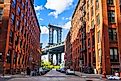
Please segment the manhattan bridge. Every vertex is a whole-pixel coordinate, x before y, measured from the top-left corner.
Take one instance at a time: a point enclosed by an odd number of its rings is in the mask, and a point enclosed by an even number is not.
[[[64,53],[64,46],[65,46],[63,41],[62,43],[62,28],[57,26],[51,25],[50,24],[48,25],[49,31],[49,42],[47,47],[46,45],[46,47],[42,49],[42,55],[46,55],[45,54],[49,56],[49,60],[51,63],[52,65],[53,63],[53,55],[56,55],[56,65],[58,65],[62,62],[61,61],[62,56],[61,58],[62,55],[60,54]],[[57,41],[58,42],[54,43],[54,38],[55,32],[54,31],[58,32],[56,33],[57,37]]]

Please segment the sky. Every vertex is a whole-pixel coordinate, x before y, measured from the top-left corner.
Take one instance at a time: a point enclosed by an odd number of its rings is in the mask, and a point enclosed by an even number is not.
[[[49,39],[48,34],[49,36],[48,24],[50,24],[64,28],[62,30],[62,41],[64,41],[69,30],[71,26],[71,19],[75,8],[77,4],[78,0],[35,0],[34,3],[36,13],[39,23],[41,31],[41,35],[40,42],[43,43],[43,47],[47,46],[47,45],[49,41]],[[54,32],[54,42],[56,42],[57,41],[56,36],[57,38],[56,32]]]

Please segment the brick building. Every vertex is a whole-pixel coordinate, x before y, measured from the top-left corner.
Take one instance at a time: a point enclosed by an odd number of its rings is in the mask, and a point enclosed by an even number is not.
[[[72,50],[71,46],[72,48],[70,40],[71,39],[70,32],[70,30],[66,38],[65,43],[66,44],[65,47],[65,54],[64,58],[65,62],[65,66],[67,66],[67,68],[72,68],[71,64],[72,66]]]
[[[39,25],[34,8],[33,2],[35,1],[33,0],[0,0],[0,73],[6,72],[4,73],[11,73],[9,72],[15,73],[20,72],[26,70],[26,67],[30,67],[32,69],[36,68],[39,66],[40,60],[40,56],[39,52],[40,46],[40,35],[41,31],[39,27]]]
[[[72,20],[72,27],[70,31],[72,48],[72,53],[73,67],[75,67],[75,66],[81,69],[82,66],[93,67],[94,70],[95,68],[100,75],[100,73],[105,74],[103,73],[110,74],[114,72],[114,71],[118,71],[121,69],[120,65],[121,47],[121,42],[120,44],[121,38],[120,36],[121,32],[121,21],[120,14],[121,16],[120,9],[121,11],[120,5],[121,1],[119,0],[79,0],[79,1],[73,15]],[[75,61],[77,60],[78,62]],[[79,38],[79,42],[78,40]],[[79,45],[81,46],[78,46]]]

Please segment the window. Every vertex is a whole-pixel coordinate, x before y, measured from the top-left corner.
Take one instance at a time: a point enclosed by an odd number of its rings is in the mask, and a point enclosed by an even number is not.
[[[21,33],[23,33],[24,29],[23,25],[21,28]]]
[[[100,41],[100,31],[96,34],[98,34],[98,44]]]
[[[15,16],[13,12],[11,15],[11,21],[13,25],[15,22]]]
[[[0,8],[0,20],[2,20],[3,10],[3,8]]]
[[[15,42],[16,47],[17,46],[19,41],[19,37],[17,35]]]
[[[93,34],[92,39],[92,46],[96,45],[95,44],[95,38]]]
[[[21,57],[21,53],[19,56],[18,63],[19,65],[20,63]]]
[[[95,15],[94,14],[94,10],[92,5],[91,10],[91,16]]]
[[[10,50],[9,49],[7,56],[6,57],[7,63],[11,63],[11,55],[12,51]]]
[[[24,55],[22,59],[22,64],[24,64]]]
[[[26,30],[24,33],[24,37],[26,38]]]
[[[0,0],[0,2],[4,2],[4,0]]]
[[[88,47],[90,47],[90,37],[88,40]]]
[[[25,2],[26,6],[28,6],[28,0],[26,0],[26,4]]]
[[[10,36],[9,40],[12,44],[13,42],[13,32],[14,31],[10,30]]]
[[[112,0],[107,0],[107,4],[110,5],[114,5],[114,1]]]
[[[87,2],[87,10],[89,7],[89,0]]]
[[[0,53],[0,61],[2,61],[2,53]]]
[[[18,30],[20,25],[20,21],[17,20],[16,25],[16,30]]]
[[[0,34],[2,34],[2,27],[0,27]]]
[[[21,0],[18,0],[18,2],[21,2]]]
[[[101,24],[100,23],[100,17],[99,13],[96,17],[97,25]]]
[[[89,13],[87,13],[87,19],[89,22]]]
[[[115,12],[111,10],[109,10],[108,13],[108,22],[112,23],[115,22]]]
[[[91,0],[91,4],[93,4],[93,0]]]
[[[100,1],[96,0],[96,11],[99,7],[99,2]]]
[[[90,30],[90,26],[87,26],[87,32],[91,31]]]
[[[120,0],[119,4],[120,2],[120,7],[121,5],[121,0]]]
[[[96,58],[95,51],[93,51],[93,63],[96,63]]]
[[[17,10],[18,15],[20,15],[21,10],[19,6]]]
[[[83,10],[82,12],[82,16],[83,18],[86,14],[85,10]]]
[[[24,26],[28,25],[27,24],[27,22],[25,18],[24,20]]]
[[[11,4],[14,9],[16,5],[16,0],[12,0],[12,4]]]
[[[19,30],[22,34],[21,30],[22,32],[22,27],[21,25]]]
[[[14,65],[15,64],[17,60],[17,53],[15,51],[13,61]]]
[[[28,2],[28,0],[25,1]]]
[[[100,57],[102,57],[102,53],[101,49],[98,49],[99,59],[97,60],[101,63],[102,62],[102,58]]]
[[[23,20],[24,16],[23,12],[21,15],[21,20]]]
[[[22,40],[20,40],[20,48],[22,48]]]
[[[120,7],[120,13],[121,11],[121,0],[120,1],[119,3]]]
[[[93,30],[94,26],[94,20],[92,20],[91,23],[91,27]]]
[[[111,28],[107,31],[109,31],[109,40],[114,41],[118,40],[117,39],[117,34],[116,29],[112,28]]]
[[[82,48],[84,51],[85,47],[85,41],[86,40],[82,39]]]
[[[119,62],[119,60],[118,49],[116,48],[110,48],[110,58],[111,62]]]
[[[22,2],[22,3],[22,7],[24,10],[25,6],[24,2]]]

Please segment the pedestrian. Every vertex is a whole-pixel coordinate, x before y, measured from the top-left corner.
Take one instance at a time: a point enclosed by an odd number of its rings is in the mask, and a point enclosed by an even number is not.
[[[31,68],[27,67],[27,75],[30,75],[30,69]]]

